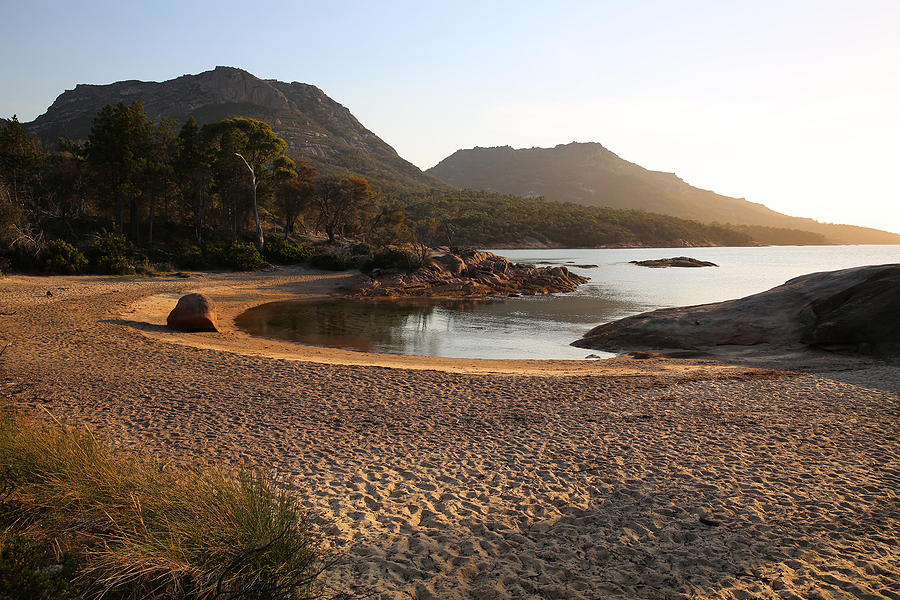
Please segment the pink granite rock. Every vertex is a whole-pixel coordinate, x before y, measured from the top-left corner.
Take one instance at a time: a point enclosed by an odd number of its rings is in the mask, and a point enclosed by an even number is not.
[[[176,306],[167,317],[167,326],[171,329],[181,331],[218,331],[216,307],[212,299],[203,294],[193,293],[181,297]]]

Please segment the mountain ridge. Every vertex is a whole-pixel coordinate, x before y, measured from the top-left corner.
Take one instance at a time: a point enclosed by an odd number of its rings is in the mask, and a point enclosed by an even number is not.
[[[625,160],[596,142],[583,143],[573,142],[549,148],[515,149],[509,146],[459,150],[426,172],[453,186],[528,197],[543,197],[551,201],[571,202],[583,205],[642,210],[703,222],[802,230],[823,234],[835,243],[900,243],[900,234],[856,226],[821,223],[809,218],[788,216],[743,198],[733,198],[689,185],[674,173],[649,170]]]
[[[106,84],[80,84],[58,96],[45,113],[23,126],[47,143],[55,143],[60,137],[75,140],[87,140],[96,113],[107,104],[141,102],[150,120],[175,119],[182,126],[191,115],[201,125],[229,118],[241,117],[257,119],[268,123],[275,133],[288,143],[287,155],[310,163],[322,172],[351,171],[367,177],[374,186],[388,187],[395,185],[417,188],[443,188],[447,185],[426,174],[413,164],[405,160],[388,144],[360,123],[347,108],[330,98],[320,89],[310,84],[259,79],[246,71],[234,67],[218,66],[213,70],[194,75],[185,75],[163,82],[129,80]]]

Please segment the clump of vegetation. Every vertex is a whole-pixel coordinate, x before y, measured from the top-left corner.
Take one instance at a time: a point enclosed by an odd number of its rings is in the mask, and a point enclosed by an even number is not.
[[[118,458],[85,431],[63,426],[50,426],[7,413],[0,422],[0,518],[6,530],[0,562],[0,597],[69,598],[76,584],[85,597],[298,599],[320,597],[316,579],[325,566],[321,540],[295,498],[263,472],[178,468],[151,461]],[[54,540],[56,552],[45,550],[39,540]]]
[[[196,270],[200,270],[208,268],[209,264],[208,257],[203,252],[199,246],[195,245],[182,245],[176,250],[175,259],[176,266],[183,269]]]
[[[314,248],[293,243],[282,237],[270,234],[265,236],[263,255],[265,259],[272,263],[283,265],[303,263],[308,260],[315,252]]]
[[[88,261],[80,251],[70,244],[62,240],[51,240],[44,249],[41,254],[41,260],[45,269],[49,273],[70,275],[82,272],[88,265]]]
[[[89,251],[89,259],[92,270],[100,274],[115,275],[128,275],[136,273],[131,261],[133,254],[133,247],[125,236],[115,230],[107,232],[105,236],[95,239]]]
[[[375,269],[388,270],[409,270],[416,261],[416,257],[412,251],[405,249],[393,247],[387,247],[375,252],[370,256],[363,260],[360,267],[361,272],[369,273]]]
[[[225,264],[234,271],[249,271],[266,267],[268,263],[262,256],[254,245],[250,243],[235,243],[226,248],[222,254],[222,258]]]
[[[347,255],[338,251],[332,250],[326,250],[315,253],[309,260],[309,265],[314,268],[323,270],[338,271],[342,271],[356,268],[355,262]]]
[[[21,534],[5,534],[0,539],[0,598],[7,599],[36,600],[61,600],[76,597],[78,590],[74,582],[77,572],[77,564],[71,554],[67,553],[58,557],[50,556],[40,544]]]
[[[208,269],[220,262],[222,251],[220,247],[214,242],[208,241],[200,245],[192,244],[181,244],[176,248],[174,259],[175,264],[178,268],[190,270],[203,270]]]

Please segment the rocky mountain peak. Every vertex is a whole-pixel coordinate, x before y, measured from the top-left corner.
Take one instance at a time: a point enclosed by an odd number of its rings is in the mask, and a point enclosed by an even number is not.
[[[444,185],[400,157],[393,148],[361,124],[348,109],[329,97],[317,87],[303,83],[261,79],[242,69],[220,65],[213,70],[193,75],[185,75],[165,82],[124,81],[103,85],[81,84],[61,94],[46,112],[30,123],[22,124],[50,145],[55,145],[58,139],[85,140],[89,137],[93,119],[106,104],[141,102],[149,119],[157,123],[164,119],[173,119],[182,125],[192,116],[200,125],[232,118],[251,118],[265,122],[288,143],[288,155],[309,162],[324,172],[350,171],[363,175],[376,185],[381,177],[403,186],[434,188]]]
[[[244,70],[231,67],[218,66],[214,70],[202,73],[193,78],[203,95],[216,98],[223,102],[230,102],[249,103],[274,110],[286,110],[293,107],[285,95],[275,88],[270,82],[259,79]]]
[[[131,80],[104,85],[81,84],[59,96],[46,112],[29,125],[41,137],[48,137],[62,126],[65,130],[57,134],[78,138],[86,137],[91,129],[87,124],[103,106],[120,102],[128,104],[140,99],[150,119],[156,121],[169,118],[183,122],[197,110],[211,105],[244,104],[271,111],[297,110],[297,106],[269,81],[262,80],[243,70],[231,67],[220,66],[213,70],[195,75],[187,75],[162,83]]]

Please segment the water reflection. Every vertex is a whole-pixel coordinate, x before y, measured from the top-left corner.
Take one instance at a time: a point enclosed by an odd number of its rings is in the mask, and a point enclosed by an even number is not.
[[[862,265],[900,263],[900,246],[860,247],[826,247],[692,248],[689,256],[719,264],[718,268],[690,269],[650,269],[634,265],[630,261],[684,255],[685,249],[512,250],[503,252],[514,262],[566,265],[571,271],[591,279],[572,293],[492,301],[411,299],[377,303],[368,301],[331,301],[314,303],[280,302],[253,308],[236,319],[238,326],[251,334],[307,344],[374,352],[462,358],[533,359],[583,359],[591,352],[568,346],[596,325],[657,308],[724,301],[763,291],[801,274]]]
[[[568,346],[598,321],[598,310],[622,308],[606,306],[607,302],[572,296],[549,296],[506,299],[401,299],[389,301],[331,300],[312,302],[275,302],[253,308],[235,318],[236,326],[252,335],[311,345],[346,349],[366,352],[462,358],[522,359],[584,359],[590,352]]]
[[[247,310],[235,319],[236,326],[253,335],[319,346],[348,349],[366,352],[410,354],[440,356],[441,333],[453,335],[450,314],[471,312],[490,300],[417,299],[382,301],[333,300],[313,302],[296,302],[288,301],[268,303]]]

